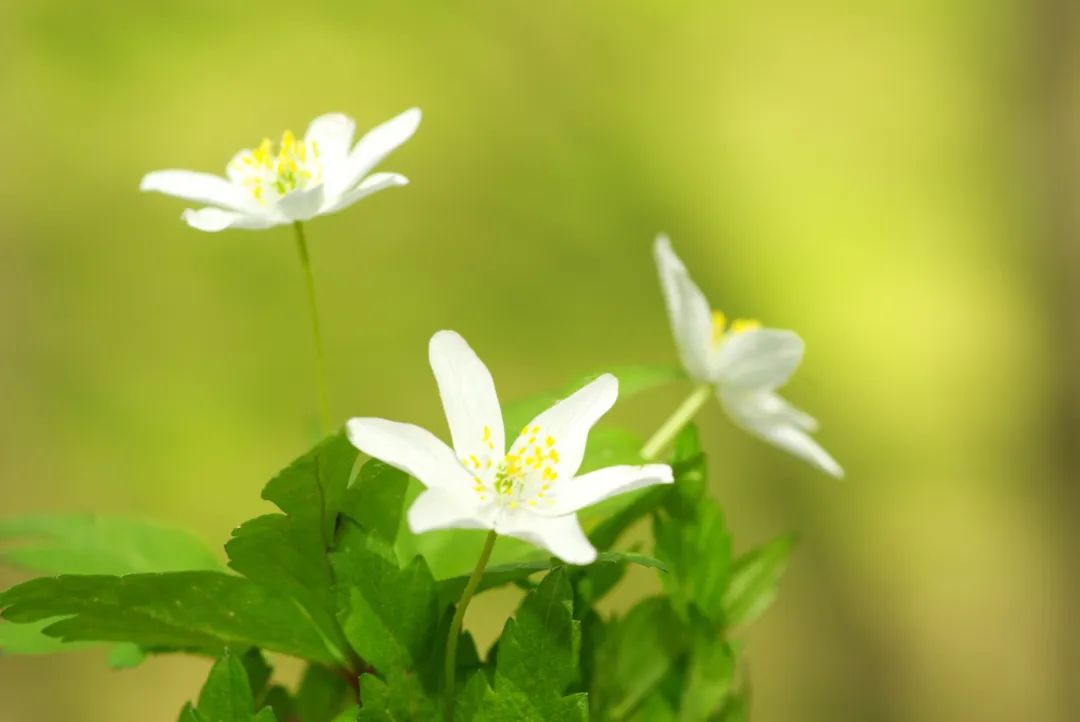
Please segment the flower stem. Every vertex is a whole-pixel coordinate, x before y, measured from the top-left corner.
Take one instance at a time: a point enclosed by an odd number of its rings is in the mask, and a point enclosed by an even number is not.
[[[293,225],[295,231],[300,261],[304,272],[315,348],[316,376],[316,381],[321,429],[323,434],[329,433],[330,428],[327,383],[325,365],[325,357],[319,320],[314,281],[309,256],[304,228],[300,221],[295,221]]]
[[[482,574],[488,563],[497,537],[496,531],[491,530],[486,538],[476,566],[467,582],[452,619],[446,646],[445,667],[445,695],[444,710],[445,722],[452,722],[456,692],[455,687],[456,659],[458,639],[467,607],[479,584]]]
[[[642,457],[647,461],[654,461],[659,454],[674,438],[685,425],[691,421],[709,399],[713,391],[712,386],[708,384],[703,384],[696,387],[691,393],[666,421],[660,427],[645,444],[640,452]]]

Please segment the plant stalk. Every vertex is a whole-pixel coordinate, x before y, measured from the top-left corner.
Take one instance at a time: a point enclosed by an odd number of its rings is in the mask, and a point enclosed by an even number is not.
[[[445,693],[444,712],[445,722],[452,722],[454,709],[456,691],[455,684],[457,644],[465,613],[469,603],[477,588],[490,558],[497,536],[496,532],[492,530],[488,534],[476,565],[464,589],[452,619],[446,646],[445,667]]]
[[[711,384],[701,384],[695,388],[683,402],[649,439],[642,448],[641,453],[642,458],[647,461],[653,461],[675,437],[687,423],[689,423],[711,397],[713,392]]]
[[[325,357],[316,298],[314,279],[312,272],[304,227],[300,221],[295,221],[293,225],[295,231],[298,251],[302,268],[304,272],[315,349],[316,383],[321,430],[323,435],[328,434],[331,428],[329,410],[327,381],[325,365]]]

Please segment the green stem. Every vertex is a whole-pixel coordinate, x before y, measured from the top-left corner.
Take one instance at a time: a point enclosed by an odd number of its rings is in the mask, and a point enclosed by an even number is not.
[[[316,380],[321,428],[323,435],[328,434],[331,427],[330,421],[325,363],[325,359],[316,298],[314,279],[312,273],[304,228],[300,221],[295,221],[293,225],[296,234],[297,246],[301,263],[304,273],[315,348]]]
[[[452,722],[455,699],[455,680],[457,645],[466,609],[480,582],[483,572],[489,561],[497,535],[493,529],[487,536],[478,561],[465,587],[452,619],[446,646],[445,667],[445,695],[444,714],[446,722]]]
[[[641,451],[641,456],[647,461],[655,460],[663,449],[670,443],[686,424],[690,422],[697,413],[712,396],[713,390],[711,384],[703,384],[696,387],[692,392],[675,411],[660,427],[645,444]]]

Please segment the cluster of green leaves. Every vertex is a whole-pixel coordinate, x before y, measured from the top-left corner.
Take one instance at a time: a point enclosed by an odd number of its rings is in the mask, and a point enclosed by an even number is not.
[[[0,593],[0,648],[5,654],[46,653],[93,644],[114,643],[111,659],[117,667],[137,664],[148,655],[182,651],[216,658],[202,694],[181,712],[180,722],[404,722],[442,719],[445,694],[442,664],[452,615],[483,532],[458,531],[415,538],[401,522],[416,485],[404,474],[373,459],[359,465],[355,450],[340,433],[322,442],[271,480],[262,493],[279,511],[244,522],[227,542],[228,569],[191,534],[149,523],[84,517],[44,517],[0,523],[0,541],[20,542],[3,553],[5,561],[45,575]],[[745,718],[748,694],[730,632],[759,615],[772,599],[791,544],[786,537],[735,559],[720,509],[707,495],[704,459],[692,426],[679,437],[674,454],[675,485],[643,490],[582,516],[601,557],[589,567],[569,567],[522,544],[498,544],[497,560],[481,577],[479,591],[514,584],[528,591],[491,649],[480,651],[466,631],[458,643],[455,721],[534,720],[739,720]],[[629,563],[655,569],[664,593],[644,599],[622,616],[603,615],[596,606],[621,580]],[[636,460],[640,441],[627,434],[596,433],[587,452],[593,464]],[[295,690],[276,684],[263,652],[286,654],[309,663]],[[627,528],[652,520],[653,554],[614,550]]]
[[[637,503],[593,532],[594,541],[607,541],[628,522],[646,514],[652,519],[655,558],[667,568],[660,576],[664,593],[644,599],[621,617],[605,620],[591,610],[583,616],[593,663],[590,692],[592,720],[693,721],[735,722],[746,718],[750,689],[740,670],[738,648],[730,633],[761,615],[774,598],[792,546],[791,537],[781,537],[736,559],[720,506],[707,495],[705,460],[692,425],[678,437],[672,463],[677,482],[671,487],[648,491]]]

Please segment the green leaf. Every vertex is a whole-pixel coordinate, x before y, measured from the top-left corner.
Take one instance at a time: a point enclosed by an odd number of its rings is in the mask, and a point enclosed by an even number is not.
[[[241,660],[249,681],[253,696],[257,703],[264,697],[274,669],[270,666],[262,652],[257,648],[251,648],[244,653]]]
[[[610,621],[597,651],[596,674],[593,686],[595,708],[605,711],[604,718],[623,719],[641,705],[665,676],[669,674],[690,644],[685,629],[666,598],[652,597],[644,600],[631,609],[625,617]]]
[[[643,442],[639,435],[618,427],[602,426],[593,428],[589,434],[585,453],[578,474],[582,474],[601,468],[616,465],[639,465],[644,463],[640,453]],[[582,515],[589,516],[592,510],[601,510],[606,506],[611,507],[611,503],[601,503],[583,511]],[[608,502],[619,500],[622,495],[613,498]]]
[[[122,576],[65,576],[32,580],[0,594],[3,617],[16,622],[35,622],[54,617],[67,617],[45,628],[45,633],[68,641],[106,641],[129,642],[148,647],[161,647],[219,653],[225,648],[244,649],[255,646],[327,664],[336,662],[308,617],[290,598],[241,578],[216,572],[202,571]]]
[[[149,521],[78,514],[59,514],[16,517],[0,521],[0,539],[9,546],[0,553],[0,559],[28,570],[46,574],[118,574],[194,570],[220,570],[222,566],[213,552],[201,539],[187,531]],[[5,654],[48,654],[86,648],[87,644],[68,644],[43,634],[41,630],[56,620],[43,620],[31,625],[19,625],[0,621],[0,649]],[[111,651],[109,664],[115,668],[125,668],[137,665],[146,655],[128,646]]]
[[[0,651],[6,655],[43,655],[84,649],[94,645],[85,643],[67,643],[59,639],[44,634],[42,630],[59,620],[56,618],[48,618],[29,623],[18,624],[6,621],[0,621]]]
[[[187,703],[182,710],[178,722],[206,722],[206,720],[196,711],[191,703]]]
[[[347,490],[342,511],[366,531],[369,537],[377,540],[388,548],[394,544],[401,529],[409,478],[406,474],[375,459],[370,459],[361,469],[357,481]]]
[[[588,716],[587,701],[584,694],[563,696],[566,689],[576,679],[580,644],[580,624],[573,619],[572,594],[565,567],[558,567],[549,573],[537,588],[525,597],[514,618],[508,622],[498,642],[493,694],[486,696],[474,719],[481,720],[517,720],[535,722],[554,720],[586,720]]]
[[[233,568],[253,581],[294,598],[314,621],[338,665],[349,666],[349,650],[336,617],[335,579],[326,553],[332,546],[338,515],[343,505],[357,452],[341,433],[324,441],[295,461],[267,484],[263,491],[263,498],[276,504],[285,513],[266,515],[250,520],[236,529],[226,547]]]
[[[200,715],[214,722],[250,722],[253,713],[254,701],[247,675],[242,663],[227,650],[220,660],[215,663],[199,697],[197,710]]]
[[[190,704],[186,706],[181,714],[181,722],[275,722],[276,718],[269,708],[263,709],[259,714],[255,714],[255,700],[244,664],[227,650],[214,665],[200,694],[197,707],[193,708]]]
[[[709,630],[695,637],[685,676],[685,685],[679,707],[679,722],[708,722],[722,709],[732,690],[735,667],[735,656],[730,646],[717,640],[714,633]]]
[[[624,505],[609,516],[598,523],[588,534],[591,543],[598,549],[610,548],[628,528],[651,513],[662,505],[671,491],[670,485],[641,489],[621,495],[625,500]]]
[[[785,535],[774,540],[761,547],[742,556],[734,564],[729,585],[723,600],[724,619],[727,627],[732,628],[746,624],[757,618],[766,610],[776,597],[780,578],[787,566],[794,543],[793,535]]]
[[[340,673],[319,665],[309,665],[305,671],[295,698],[296,717],[304,722],[331,722],[345,708],[349,693],[349,685],[344,676]]]
[[[556,559],[549,558],[540,560],[521,562],[491,566],[486,569],[477,588],[476,593],[500,586],[521,581],[536,573],[546,571],[563,564]],[[642,554],[631,552],[601,552],[590,568],[620,566],[630,563],[666,571],[665,565],[658,560]],[[454,603],[459,599],[469,578],[469,574],[442,580],[437,583],[439,598],[446,604]]]
[[[675,607],[685,618],[689,618],[691,605],[713,622],[718,622],[725,615],[725,595],[731,568],[731,540],[718,505],[710,500],[704,500],[695,507],[692,519],[656,516],[654,521],[655,553],[668,567],[670,573],[663,576],[662,581]]]
[[[365,715],[382,707],[372,700],[385,698],[385,708],[397,722],[437,719],[438,673],[445,633],[434,580],[423,559],[417,558],[403,569],[399,568],[386,540],[375,537],[351,520],[345,520],[340,531],[338,547],[332,557],[340,584],[340,618],[347,638],[359,655],[376,669],[382,679],[367,682],[374,690],[369,697],[362,693]]]
[[[361,712],[359,706],[353,705],[334,718],[333,722],[358,722],[359,716]]]
[[[0,520],[0,541],[21,541],[20,545],[0,551],[0,559],[34,572],[45,574],[122,574],[175,571],[220,570],[222,566],[213,551],[200,539],[188,531],[148,521],[123,518],[73,514],[19,517]]]
[[[113,646],[110,650],[108,656],[108,663],[111,668],[116,670],[131,669],[137,667],[143,663],[147,656],[147,652],[141,647],[135,644],[128,643],[124,643]]]

